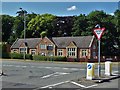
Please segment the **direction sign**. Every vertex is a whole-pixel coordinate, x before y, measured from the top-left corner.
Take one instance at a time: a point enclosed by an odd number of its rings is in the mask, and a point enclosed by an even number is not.
[[[88,69],[91,69],[92,67],[90,63],[88,66]]]
[[[106,28],[96,28],[95,30],[94,28],[94,33],[96,36],[99,41],[101,37],[105,29]]]

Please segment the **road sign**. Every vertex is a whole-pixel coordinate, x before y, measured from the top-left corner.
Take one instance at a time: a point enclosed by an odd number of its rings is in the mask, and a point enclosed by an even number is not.
[[[90,63],[88,66],[88,69],[91,69],[92,67]]]
[[[95,67],[94,69],[95,64],[93,63],[87,63],[87,74],[86,72],[87,76],[86,74],[86,79],[91,80],[94,78],[94,71]]]
[[[103,33],[105,29],[106,28],[96,28],[95,30],[94,28],[94,33],[96,36],[98,40],[100,40]]]

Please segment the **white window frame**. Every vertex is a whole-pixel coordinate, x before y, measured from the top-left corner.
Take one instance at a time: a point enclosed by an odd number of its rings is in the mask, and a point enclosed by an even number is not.
[[[25,52],[27,55],[27,47],[20,47],[19,50],[19,53],[24,53]],[[26,48],[26,51],[21,51],[20,50],[22,48]]]
[[[52,46],[53,47],[52,51],[54,49],[54,45],[50,44],[47,46]]]
[[[46,44],[40,44],[40,49],[47,49],[46,48]],[[45,48],[43,48],[43,47],[44,47]]]
[[[74,56],[75,57],[76,56],[77,48],[74,48],[70,47],[72,48],[67,48],[67,56],[69,57],[70,56]]]
[[[31,49],[31,53],[32,55],[34,55],[36,54],[36,49]],[[32,52],[35,53],[33,54],[32,53]],[[34,50],[35,51],[33,51],[33,50]]]
[[[84,57],[88,55],[87,49],[82,49],[82,57]]]
[[[63,50],[62,49],[58,49],[57,52],[57,56],[63,56]]]

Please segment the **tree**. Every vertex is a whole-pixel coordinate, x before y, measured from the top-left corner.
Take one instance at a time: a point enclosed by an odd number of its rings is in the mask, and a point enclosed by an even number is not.
[[[54,28],[53,23],[54,19],[55,21],[56,16],[49,14],[45,14],[41,15],[37,15],[35,18],[31,19],[32,20],[28,23],[27,27],[28,25],[28,30],[32,30],[34,34],[35,31],[37,31],[37,33],[40,33],[43,31],[46,31],[48,37],[51,36],[52,36],[53,28]],[[41,34],[39,34],[39,35],[40,35]],[[39,37],[39,36],[38,35],[38,37]]]
[[[7,15],[2,15],[2,40],[3,42],[7,42],[7,41],[9,38],[12,31],[13,24],[14,20],[14,17]]]
[[[88,25],[87,22],[87,19],[85,15],[83,14],[84,15],[80,14],[79,16],[75,17],[74,18],[74,22],[72,30],[71,34],[72,32],[72,36],[80,36],[87,35],[88,30],[87,32],[86,29]]]

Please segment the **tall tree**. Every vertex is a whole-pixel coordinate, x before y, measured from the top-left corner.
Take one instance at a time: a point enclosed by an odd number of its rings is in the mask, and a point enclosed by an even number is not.
[[[86,31],[87,25],[88,27],[87,20],[87,19],[85,15],[83,14],[78,15],[80,16],[74,17],[74,22],[72,30],[71,34],[72,32],[72,36],[80,36],[87,35],[88,31]]]
[[[42,15],[37,15],[35,18],[31,19],[31,20],[28,24],[28,30],[32,30],[34,32],[32,33],[38,32],[36,33],[41,33],[42,31],[46,31],[48,37],[51,36],[52,36],[53,28],[54,28],[53,25],[53,21],[54,21],[56,16],[49,14],[44,14]],[[37,36],[40,37],[40,34]],[[34,34],[33,34],[33,35],[34,35]]]
[[[9,38],[12,31],[13,21],[14,23],[14,17],[7,15],[2,15],[2,40],[3,42],[7,42],[7,41]]]

